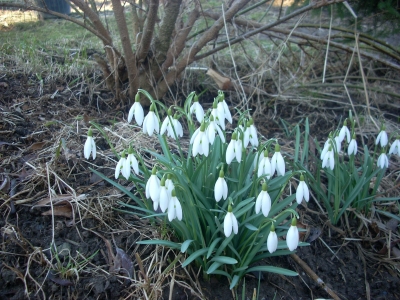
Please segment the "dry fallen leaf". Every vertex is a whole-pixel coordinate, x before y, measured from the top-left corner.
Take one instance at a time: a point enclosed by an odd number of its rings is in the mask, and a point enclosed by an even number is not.
[[[41,150],[46,143],[47,142],[39,142],[32,144],[29,148],[29,149],[34,151]]]
[[[117,254],[116,254],[114,262],[114,270],[117,271],[124,271],[128,273],[127,275],[131,278],[132,278],[133,270],[133,263],[129,256],[121,249],[117,247],[116,248]]]
[[[53,210],[49,210],[42,213],[43,216],[47,215],[62,216],[69,218],[72,218],[73,216],[73,211],[71,203],[65,202],[67,204],[62,205],[58,205],[53,207]]]

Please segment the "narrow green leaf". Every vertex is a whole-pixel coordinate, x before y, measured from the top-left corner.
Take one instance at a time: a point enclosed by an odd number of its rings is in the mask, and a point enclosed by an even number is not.
[[[206,272],[207,274],[211,274],[223,264],[219,262],[215,262],[211,264],[211,265]]]
[[[258,271],[265,272],[275,273],[287,276],[298,276],[298,273],[295,272],[290,270],[278,267],[270,266],[258,266],[248,269],[246,273],[254,272]]]
[[[182,267],[185,267],[200,256],[204,254],[208,251],[208,246],[207,248],[203,248],[198,250],[194,252],[186,259],[182,265]]]
[[[181,250],[179,250],[183,253],[185,253],[190,244],[194,241],[192,240],[186,240],[186,241],[182,243],[181,248]]]
[[[137,244],[150,245],[159,245],[168,247],[174,249],[179,249],[181,248],[180,244],[173,242],[165,240],[143,240],[145,241],[141,241],[137,242]]]
[[[213,258],[212,257],[211,261],[220,262],[218,263],[225,264],[235,264],[239,262],[235,259],[227,256],[217,256]]]

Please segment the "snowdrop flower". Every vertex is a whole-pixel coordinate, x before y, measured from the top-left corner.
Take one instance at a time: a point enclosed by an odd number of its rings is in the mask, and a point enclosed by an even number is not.
[[[136,94],[135,98],[135,102],[132,106],[129,111],[128,118],[128,122],[130,123],[134,115],[136,123],[140,126],[142,125],[144,117],[144,112],[143,108],[140,103],[140,98],[139,94]]]
[[[160,195],[160,180],[157,176],[156,174],[157,170],[155,166],[152,170],[152,173],[148,180],[146,184],[146,197],[147,199],[151,198],[153,202],[157,202],[157,204],[155,210],[158,208],[158,202]]]
[[[400,156],[400,137],[398,137],[392,144],[389,150],[389,154],[396,154]]]
[[[207,135],[205,132],[205,126],[204,121],[201,126],[198,130],[196,130],[192,137],[191,141],[192,147],[192,154],[194,158],[197,154],[203,155],[207,157],[209,153],[209,143]]]
[[[173,175],[169,174],[168,173],[167,178],[165,182],[165,185],[167,189],[169,198],[171,198],[172,190],[176,189],[175,188],[174,184],[172,180],[172,176]]]
[[[96,157],[96,146],[94,140],[92,136],[92,131],[90,127],[88,131],[87,139],[84,146],[84,157],[87,159],[89,159],[91,152],[92,154],[93,161]]]
[[[222,114],[226,120],[231,124],[232,124],[232,117],[228,106],[225,100],[225,97],[223,92],[222,91],[218,91],[217,101],[218,100],[217,108],[220,112],[221,116]]]
[[[200,123],[203,121],[204,117],[204,110],[203,108],[198,101],[198,97],[196,94],[194,97],[194,101],[191,106],[190,109],[190,114],[191,114],[195,113],[197,121]]]
[[[289,249],[291,251],[295,250],[297,248],[299,241],[299,234],[297,226],[297,222],[296,218],[293,218],[292,221],[291,225],[288,231],[286,238],[286,242]]]
[[[342,143],[344,139],[345,137],[346,139],[348,144],[349,142],[350,144],[351,136],[350,132],[347,126],[347,119],[345,119],[343,126],[340,131],[339,134],[339,139],[340,143]]]
[[[164,176],[161,180],[160,185],[160,191],[159,202],[161,211],[164,212],[167,210],[169,203],[169,197],[167,189],[165,183],[166,180]],[[154,210],[157,210],[158,206],[157,204],[157,207],[154,207]]]
[[[232,135],[230,143],[228,145],[226,152],[226,163],[229,165],[236,156],[236,160],[240,163],[242,154],[242,142],[241,140],[237,138],[237,134],[235,131]]]
[[[348,154],[349,156],[353,154],[354,155],[356,155],[358,148],[357,142],[355,138],[355,135],[353,135],[353,137],[350,142],[348,148]]]
[[[272,172],[271,164],[268,156],[268,152],[266,149],[263,153],[263,157],[259,160],[258,169],[258,174],[257,172],[258,177],[264,176],[265,174],[267,179],[270,179]]]
[[[233,233],[236,234],[238,233],[238,224],[237,220],[235,216],[232,212],[232,207],[230,204],[228,207],[228,212],[225,217],[224,220],[224,233],[226,237],[229,237],[231,234],[233,229]]]
[[[218,105],[218,103],[216,99],[213,104],[213,109],[212,107],[211,115],[213,116],[215,121],[219,124],[222,130],[225,130],[225,116],[223,111],[217,109]]]
[[[323,159],[330,148],[332,149],[331,143],[332,143],[331,137],[329,137],[326,141],[324,145],[323,149],[320,156],[320,159],[323,160]]]
[[[221,129],[218,123],[216,123],[213,116],[211,114],[210,119],[210,121],[207,128],[207,133],[206,133],[210,144],[213,145],[215,138],[217,132],[220,137],[222,142],[225,143],[225,138]]]
[[[380,142],[381,147],[385,147],[388,143],[388,138],[387,134],[385,130],[385,126],[382,126],[380,133],[379,133],[375,142],[375,143],[377,146]]]
[[[264,182],[262,186],[262,190],[258,196],[256,201],[255,210],[255,211],[257,215],[260,211],[261,210],[264,216],[267,218],[271,208],[271,200],[270,196],[267,191],[267,184]]]
[[[283,176],[285,173],[285,163],[283,158],[280,152],[280,146],[281,145],[277,144],[275,146],[275,152],[271,160],[271,174],[272,176],[275,172],[276,169],[276,171],[278,176]]]
[[[174,219],[177,218],[180,222],[182,219],[182,208],[180,203],[176,196],[175,189],[172,190],[171,199],[169,200],[168,209],[168,218],[170,222]]]
[[[157,133],[159,133],[159,121],[157,117],[154,112],[155,108],[155,104],[151,104],[149,113],[146,116],[143,123],[143,132],[146,133],[150,136],[152,136],[154,131]]]
[[[296,191],[296,200],[298,204],[302,204],[301,203],[303,199],[307,202],[309,201],[309,190],[304,180],[304,176],[302,174],[300,177],[300,182]]]
[[[250,141],[250,126],[249,122],[246,122],[245,127],[244,129],[241,125],[240,127],[243,131],[243,147],[246,148],[247,148],[248,145]]]
[[[336,148],[336,152],[339,153],[341,152],[341,142],[339,136],[336,136],[334,139]]]
[[[259,143],[257,135],[257,131],[255,125],[254,126],[254,121],[251,117],[249,121],[250,125],[249,129],[250,131],[250,142],[253,147],[258,147]]]
[[[174,136],[172,126],[173,120],[172,115],[172,111],[170,107],[167,112],[167,115],[164,120],[161,126],[160,133],[160,135],[162,135],[166,132],[167,132],[167,136]]]
[[[182,125],[179,120],[179,119],[177,112],[174,116],[173,121],[173,128],[175,131],[177,137],[183,137],[183,129]],[[176,139],[175,135],[172,129],[172,138]]]
[[[119,161],[117,164],[115,171],[115,179],[118,179],[120,174],[121,173],[128,181],[130,174],[130,166],[129,162],[128,164],[125,156],[125,152],[124,150],[121,154],[121,156]]]
[[[325,153],[324,157],[322,159],[322,167],[329,167],[332,171],[334,168],[334,153],[332,149],[332,146],[329,146],[328,150]]]
[[[388,159],[386,153],[382,152],[378,158],[377,162],[377,166],[381,168],[382,169],[387,168],[388,166]]]
[[[275,231],[275,227],[274,224],[272,224],[270,230],[270,232],[267,239],[267,247],[269,252],[272,253],[276,251],[278,244],[278,239],[277,235]]]
[[[222,198],[225,200],[226,200],[228,192],[228,189],[227,184],[224,178],[224,172],[221,167],[221,169],[219,175],[219,177],[216,182],[214,188],[214,196],[216,201],[219,202]]]

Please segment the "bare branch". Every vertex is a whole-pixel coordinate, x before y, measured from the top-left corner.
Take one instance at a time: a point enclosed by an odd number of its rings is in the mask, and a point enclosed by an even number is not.
[[[137,58],[138,62],[140,62],[144,60],[148,53],[153,35],[154,29],[156,23],[157,17],[157,13],[159,5],[159,0],[151,0],[149,6],[147,18],[145,26],[143,31],[141,40],[140,44],[137,49]]]
[[[164,6],[165,10],[165,14],[162,21],[160,26],[160,30],[158,36],[154,38],[153,45],[154,49],[157,49],[156,54],[156,61],[158,65],[162,65],[165,60],[167,52],[170,46],[172,33],[175,27],[175,24],[179,13],[182,0],[169,0],[165,2]]]
[[[274,27],[287,21],[299,15],[314,9],[317,8],[335,3],[340,3],[346,0],[324,0],[317,2],[312,2],[308,5],[295,11],[292,13],[272,23],[263,26],[248,32],[230,41],[231,45],[242,41],[254,35]],[[206,57],[228,47],[228,43],[225,43],[207,52],[202,54],[195,57],[194,60],[198,60]],[[207,11],[207,16],[212,17],[216,15]],[[227,20],[231,20],[228,17]]]
[[[123,52],[124,50],[125,61],[127,69],[129,82],[129,95],[131,99],[134,99],[136,93],[139,87],[139,81],[137,75],[137,68],[135,60],[135,56],[132,49],[125,17],[123,9],[120,0],[112,0],[113,9],[119,32],[122,44]]]

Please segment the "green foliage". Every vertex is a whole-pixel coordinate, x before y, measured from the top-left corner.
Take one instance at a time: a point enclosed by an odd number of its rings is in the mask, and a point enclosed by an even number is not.
[[[277,236],[281,237],[286,234],[297,206],[294,194],[286,195],[286,187],[296,172],[288,171],[283,176],[273,177],[269,175],[257,176],[259,154],[263,154],[265,149],[270,149],[277,140],[268,140],[258,147],[247,150],[242,147],[242,157],[240,161],[234,160],[229,164],[225,163],[228,145],[224,142],[226,134],[224,130],[222,138],[217,134],[208,154],[192,156],[194,142],[185,150],[182,146],[180,139],[176,140],[177,151],[172,151],[171,141],[161,134],[157,136],[162,150],[161,154],[151,149],[145,150],[156,162],[153,171],[148,170],[142,158],[135,154],[139,161],[139,175],[131,174],[129,179],[136,184],[136,193],[130,192],[118,183],[93,170],[97,174],[111,183],[131,198],[132,203],[119,203],[126,208],[125,212],[135,214],[148,219],[162,227],[167,224],[174,236],[174,241],[164,239],[143,241],[138,244],[157,244],[176,249],[187,255],[182,267],[192,264],[202,268],[205,278],[213,274],[226,276],[230,282],[230,288],[235,288],[246,273],[259,271],[276,273],[291,276],[298,275],[294,272],[273,266],[256,264],[268,257],[291,254],[284,241],[278,241],[277,250],[272,253],[268,252],[267,239],[273,222]],[[167,212],[162,212],[155,206],[156,211],[152,210],[154,202],[146,197],[146,186],[153,173],[161,180],[161,187],[167,179],[172,179],[173,185],[172,198],[175,194],[181,205],[183,217],[182,221],[175,219],[170,222],[168,216],[171,206]],[[259,194],[263,183],[267,183],[272,206],[267,217],[255,211],[255,201]],[[190,106],[196,96],[191,92],[183,108],[173,107],[180,117],[185,118],[191,135],[195,133],[194,121],[190,113]],[[224,230],[226,214],[232,212],[239,224],[238,233],[227,236]],[[228,198],[216,201],[214,194],[218,178],[224,178],[227,184]],[[153,99],[147,92],[140,90],[155,106],[156,116],[167,110],[162,103]],[[244,128],[250,123],[243,112],[238,120],[241,126],[234,131],[239,135],[244,136]],[[209,125],[213,118],[208,112],[201,128]],[[215,103],[225,96],[220,92]],[[174,126],[174,134],[179,133]],[[173,114],[169,114],[169,122]]]

